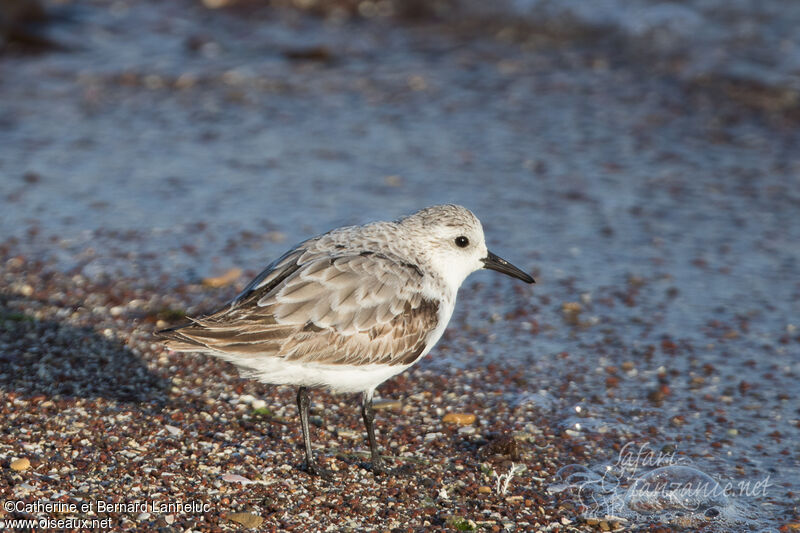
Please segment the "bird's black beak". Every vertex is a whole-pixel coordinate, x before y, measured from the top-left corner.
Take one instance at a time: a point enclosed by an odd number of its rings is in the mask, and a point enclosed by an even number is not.
[[[489,251],[487,257],[483,259],[484,268],[494,270],[522,280],[528,283],[535,283],[535,280],[529,275],[500,257],[490,252]]]

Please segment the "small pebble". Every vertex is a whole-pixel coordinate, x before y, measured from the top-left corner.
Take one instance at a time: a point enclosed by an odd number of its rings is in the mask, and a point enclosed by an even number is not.
[[[260,399],[256,399],[252,401],[251,405],[252,409],[257,410],[261,409],[266,408],[267,404],[264,400]]]
[[[222,275],[217,277],[209,277],[202,280],[203,285],[210,287],[217,288],[224,287],[233,283],[242,275],[242,270],[239,268],[232,268]]]
[[[255,399],[252,395],[246,394],[239,397],[238,402],[244,404],[252,404],[255,400]]]
[[[244,526],[244,527],[254,529],[259,527],[264,522],[264,518],[260,516],[251,513],[243,512],[239,512],[228,515],[228,519],[234,522],[236,522]]]
[[[28,469],[31,465],[29,459],[25,458],[20,458],[15,460],[10,463],[10,468],[15,471],[23,471]]]
[[[337,429],[336,432],[339,437],[351,439],[361,439],[361,433],[353,430],[345,429]]]
[[[397,400],[382,400],[373,402],[373,409],[377,411],[382,410],[399,409],[402,407],[402,403]]]
[[[14,496],[18,497],[22,497],[35,490],[37,488],[32,485],[28,483],[23,483],[14,487]]]
[[[476,415],[472,414],[464,413],[448,413],[443,417],[442,421],[446,423],[452,423],[464,426],[470,425],[474,423],[476,419]]]

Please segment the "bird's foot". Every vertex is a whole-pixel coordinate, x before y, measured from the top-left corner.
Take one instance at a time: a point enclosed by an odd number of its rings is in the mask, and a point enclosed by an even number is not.
[[[375,475],[387,475],[391,473],[391,469],[387,465],[382,459],[374,459],[368,463],[362,463],[362,467],[367,470],[371,471]]]
[[[412,473],[412,468],[406,464],[396,467],[390,467],[383,459],[373,460],[368,463],[362,463],[360,466],[365,469],[370,471],[376,476],[389,476],[406,475]]]
[[[301,468],[301,469],[310,475],[318,477],[322,479],[330,481],[334,478],[332,471],[324,468],[315,463],[311,463],[305,462]]]

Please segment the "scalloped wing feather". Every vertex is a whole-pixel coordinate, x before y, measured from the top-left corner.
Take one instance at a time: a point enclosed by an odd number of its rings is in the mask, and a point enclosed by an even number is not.
[[[263,356],[283,358],[290,361],[332,364],[378,364],[399,365],[413,363],[425,350],[429,336],[439,322],[438,303],[422,297],[422,273],[414,267],[388,255],[368,253],[335,257],[300,248],[285,255],[263,272],[225,309],[168,334],[170,348],[187,351],[209,351],[225,355],[232,360]]]

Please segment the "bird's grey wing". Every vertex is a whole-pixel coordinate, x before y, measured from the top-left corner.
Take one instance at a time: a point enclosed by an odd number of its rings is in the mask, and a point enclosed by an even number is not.
[[[313,243],[314,238],[295,247],[268,265],[235,297],[221,308],[213,312],[209,316],[222,316],[226,310],[234,308],[255,293],[262,294],[268,293],[301,267],[300,260],[307,251],[306,245]],[[158,335],[165,338],[168,347],[179,350],[187,350],[192,346],[182,346],[182,341],[188,340],[182,337],[191,332],[191,328],[196,327],[200,322],[196,319],[190,319],[191,322],[177,326],[157,331]]]
[[[214,351],[245,357],[264,355],[281,357],[291,361],[333,364],[405,364],[413,362],[425,349],[429,335],[438,323],[438,303],[422,296],[423,273],[417,268],[393,256],[368,252],[335,257],[307,252],[292,260],[298,267],[275,285],[268,281],[270,274],[262,279],[260,288],[255,288],[229,308],[199,321],[194,325],[180,331],[183,335]]]
[[[423,274],[414,266],[391,256],[366,252],[362,255],[336,258],[327,262],[322,261],[290,278],[280,292],[261,300],[259,304],[269,309],[278,324],[294,323],[299,329],[281,345],[281,353],[287,360],[333,364],[410,364],[419,357],[427,345],[427,339],[438,323],[438,303],[422,296]]]
[[[271,263],[260,272],[229,304],[234,306],[255,292],[267,293],[290,275],[301,267],[300,259],[307,250],[307,241],[295,247]]]

